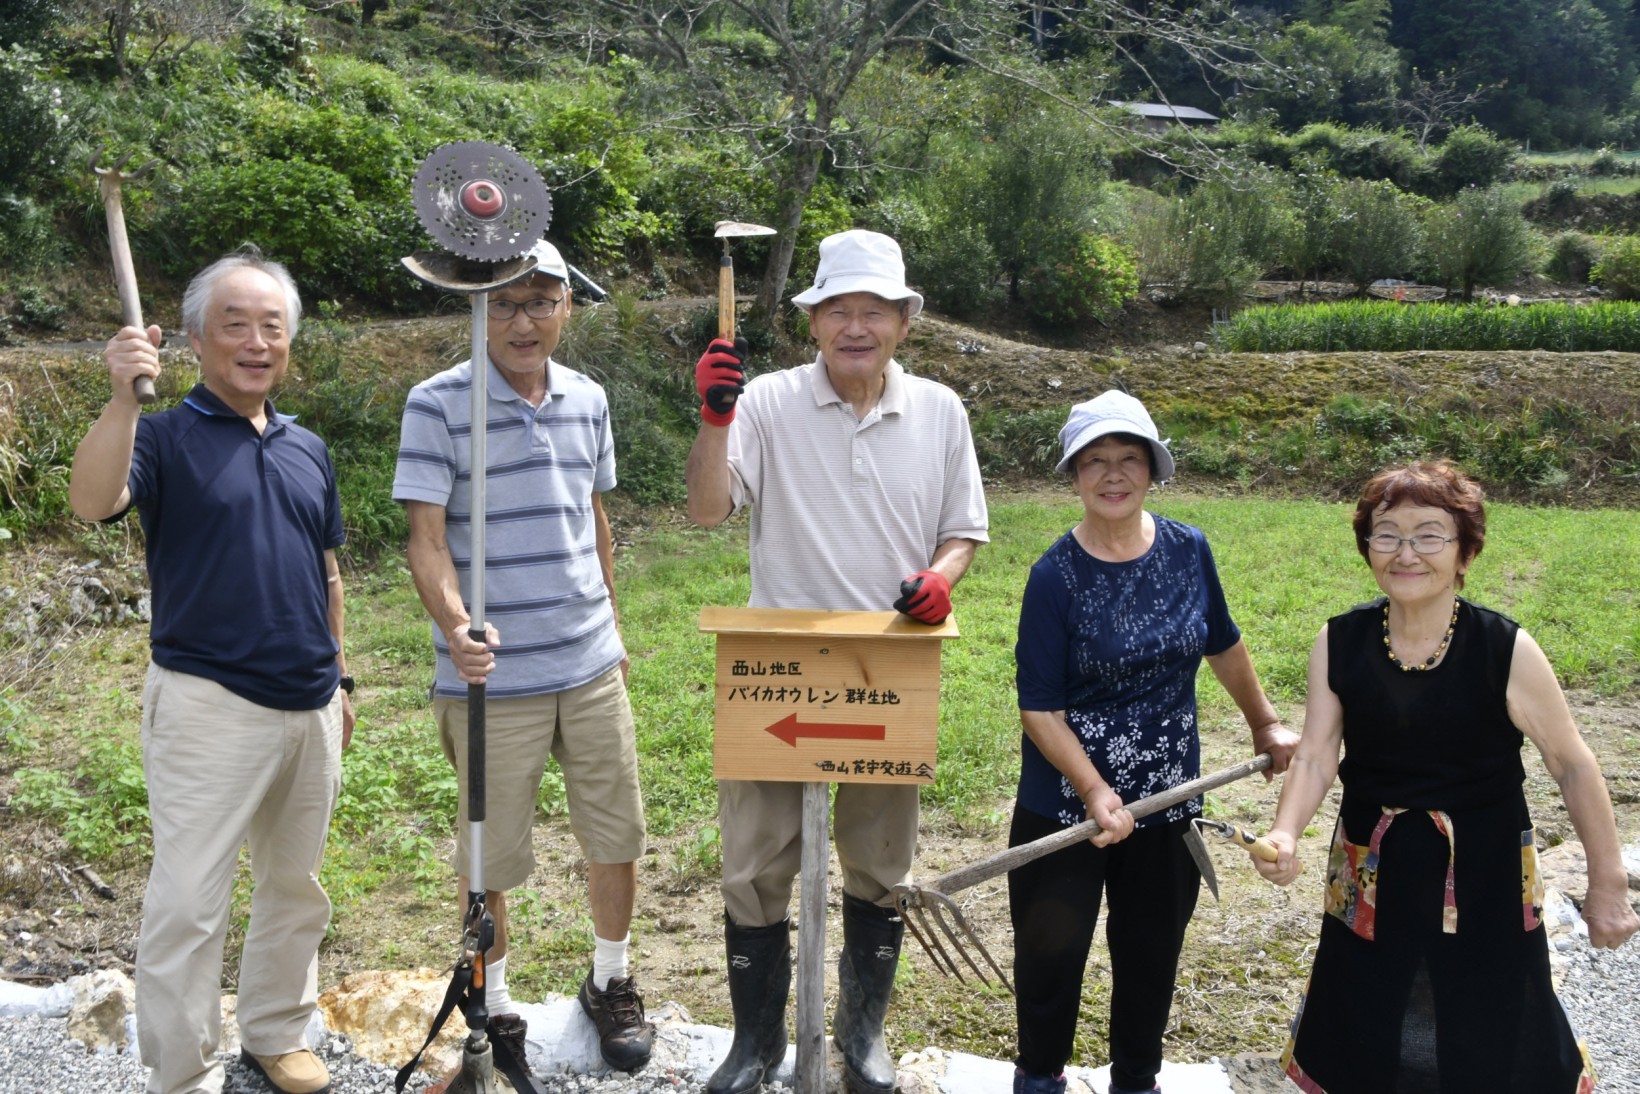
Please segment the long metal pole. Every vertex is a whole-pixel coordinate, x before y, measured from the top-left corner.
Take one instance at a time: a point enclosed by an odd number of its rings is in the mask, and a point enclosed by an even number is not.
[[[486,641],[485,562],[487,438],[487,291],[472,294],[472,331],[470,439],[471,493],[469,592],[470,613],[469,636],[481,644]],[[488,919],[484,873],[484,824],[486,817],[485,685],[468,684],[468,782],[470,873],[468,900],[469,918],[476,925]],[[477,964],[483,970],[484,954],[479,952]],[[475,987],[482,987],[486,978],[481,974]]]

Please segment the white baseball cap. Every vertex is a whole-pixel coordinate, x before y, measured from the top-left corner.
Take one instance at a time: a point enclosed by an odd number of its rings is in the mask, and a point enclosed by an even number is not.
[[[871,293],[889,301],[909,301],[908,317],[919,314],[923,306],[923,297],[905,284],[905,269],[900,247],[890,236],[867,230],[853,229],[827,236],[819,245],[819,259],[813,286],[792,298],[792,303],[807,310],[832,297],[859,292]]]
[[[535,257],[538,263],[531,274],[544,274],[567,282],[569,277],[566,263],[555,246],[543,239],[536,243],[526,252],[525,257]]]
[[[1108,390],[1093,399],[1074,405],[1059,435],[1063,455],[1056,467],[1057,472],[1067,472],[1079,450],[1104,436],[1116,433],[1130,434],[1142,438],[1149,446],[1154,458],[1154,478],[1158,483],[1170,479],[1175,471],[1175,463],[1147,410],[1137,398],[1117,390]]]

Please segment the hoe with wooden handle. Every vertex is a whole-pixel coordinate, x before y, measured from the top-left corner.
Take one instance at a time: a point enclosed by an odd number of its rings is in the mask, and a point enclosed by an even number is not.
[[[98,177],[99,191],[104,204],[108,224],[110,247],[117,289],[121,301],[123,324],[140,330],[144,329],[135,271],[124,220],[121,196],[122,181],[139,179],[151,173],[158,160],[151,160],[136,170],[128,172],[124,170],[133,153],[128,153],[108,167],[98,166],[105,149],[94,154],[89,165]],[[146,405],[154,403],[156,395],[152,379],[141,375],[133,384],[138,403]]]
[[[964,979],[955,959],[942,942],[941,933],[953,949],[982,982],[990,983],[985,971],[969,952],[970,945],[1012,993],[1013,988],[1002,968],[984,946],[950,895],[1098,834],[1101,826],[1091,819],[1039,839],[990,856],[978,862],[947,873],[928,882],[896,887],[893,896],[908,929],[927,953],[938,972]],[[1268,769],[1273,759],[1267,753],[1255,758],[1126,805],[1126,809],[1136,820],[1181,803],[1202,793]]]
[[[718,338],[732,343],[735,338],[735,295],[732,258],[730,249],[732,238],[763,236],[777,234],[775,229],[755,224],[729,221],[718,221],[714,236],[724,241],[723,254],[720,261],[720,269],[718,299]]]

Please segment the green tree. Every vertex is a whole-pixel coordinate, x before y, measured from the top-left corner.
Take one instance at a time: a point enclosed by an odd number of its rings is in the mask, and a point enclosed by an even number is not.
[[[753,310],[771,317],[783,295],[808,198],[824,171],[838,169],[850,124],[846,104],[851,90],[873,61],[888,52],[917,52],[1006,76],[1098,121],[1085,87],[1061,84],[1061,69],[1039,63],[1044,50],[1023,33],[1020,8],[1010,0],[840,0],[826,5],[767,3],[757,0],[704,0],[682,7],[669,0],[518,0],[512,10],[538,26],[552,25],[579,49],[594,41],[642,59],[663,77],[673,125],[742,134],[754,158],[770,166],[780,203],[771,225],[777,229]],[[1162,39],[1203,72],[1244,72],[1259,62],[1245,46],[1245,21],[1227,20],[1228,0],[1157,13],[1123,0],[1084,0],[1074,5],[1053,6],[1055,47],[1073,39],[1082,52],[1105,58]]]
[[[1518,205],[1499,188],[1463,190],[1452,202],[1432,207],[1426,218],[1427,255],[1442,284],[1459,287],[1464,300],[1472,299],[1475,286],[1507,284],[1534,266],[1534,242],[1531,227],[1521,214]]]
[[[1332,191],[1333,217],[1330,227],[1331,255],[1338,268],[1360,294],[1376,279],[1407,276],[1417,262],[1423,237],[1415,200],[1387,181],[1344,180]]]

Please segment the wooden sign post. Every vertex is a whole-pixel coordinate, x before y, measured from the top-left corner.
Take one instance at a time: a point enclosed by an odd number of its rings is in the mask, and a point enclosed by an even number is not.
[[[953,618],[931,628],[894,611],[853,612],[707,607],[701,612],[700,630],[717,635],[715,703],[714,776],[727,780],[794,781],[804,783],[797,981],[797,1094],[823,1094],[825,1073],[824,1014],[825,909],[829,853],[829,788],[834,782],[932,783],[937,752],[940,641],[959,636]]]

